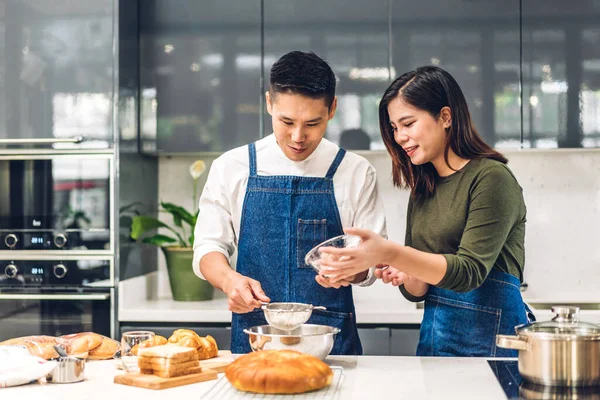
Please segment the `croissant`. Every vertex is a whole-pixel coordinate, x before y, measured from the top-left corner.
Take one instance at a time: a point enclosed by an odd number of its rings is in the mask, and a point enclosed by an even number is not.
[[[208,335],[204,338],[200,337],[196,332],[188,329],[176,329],[168,340],[169,343],[173,343],[182,346],[196,348],[198,353],[199,359],[202,360],[216,357],[218,353],[218,347],[216,341],[212,336]]]
[[[140,343],[133,346],[131,350],[132,354],[137,355],[139,349],[147,348],[167,344],[167,340],[164,336],[157,335],[152,338],[146,340]]]

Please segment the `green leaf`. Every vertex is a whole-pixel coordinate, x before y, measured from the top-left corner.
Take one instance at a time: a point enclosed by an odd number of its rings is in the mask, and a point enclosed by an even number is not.
[[[155,218],[146,216],[135,216],[132,218],[131,233],[131,237],[136,240],[140,239],[146,232],[163,227],[172,230],[169,226]]]
[[[165,235],[157,234],[156,235],[144,238],[142,242],[158,246],[163,246],[164,244],[175,243],[179,240],[176,239]]]
[[[172,214],[174,219],[174,223],[178,226],[181,226],[181,219],[187,223],[191,226],[195,226],[195,220],[194,216],[182,207],[174,204],[165,202],[161,202],[161,206],[162,206],[164,210]]]

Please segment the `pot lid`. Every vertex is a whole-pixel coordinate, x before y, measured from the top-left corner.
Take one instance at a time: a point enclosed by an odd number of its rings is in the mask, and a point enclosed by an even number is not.
[[[515,329],[518,334],[533,335],[542,334],[551,336],[564,337],[565,335],[573,337],[589,339],[600,339],[600,325],[584,322],[579,320],[576,315],[579,311],[579,307],[559,306],[555,306],[550,309],[556,316],[549,321],[537,322],[520,326]]]

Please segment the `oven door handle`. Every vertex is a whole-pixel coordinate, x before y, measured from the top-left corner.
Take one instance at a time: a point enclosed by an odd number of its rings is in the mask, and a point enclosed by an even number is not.
[[[67,293],[47,294],[8,294],[0,293],[0,300],[68,300],[101,301],[110,299],[110,294],[71,294]]]
[[[32,138],[10,139],[0,139],[0,144],[9,144],[13,145],[26,144],[42,144],[65,143],[79,143],[83,142],[84,138],[80,136],[69,138]]]

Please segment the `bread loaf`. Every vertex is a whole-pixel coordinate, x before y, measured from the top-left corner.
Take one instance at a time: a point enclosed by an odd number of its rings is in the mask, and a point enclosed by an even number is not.
[[[139,350],[138,355],[138,359],[145,359],[162,358],[181,361],[182,362],[194,360],[198,360],[198,355],[195,349],[183,347],[171,344],[142,349]]]
[[[17,345],[24,346],[28,350],[30,354],[46,359],[58,358],[59,356],[53,346],[57,344],[57,340],[55,337],[41,335],[37,336],[29,336],[14,338],[1,342],[0,345]]]
[[[139,349],[153,347],[168,344],[167,339],[162,336],[158,335],[157,335],[152,338],[146,340],[140,343],[133,346],[131,350],[131,351],[133,355],[137,355]]]
[[[265,350],[251,353],[241,356],[226,368],[225,374],[232,386],[241,391],[265,394],[291,394],[302,393],[320,389],[330,385],[333,378],[333,372],[329,366],[316,357],[291,350]]]

